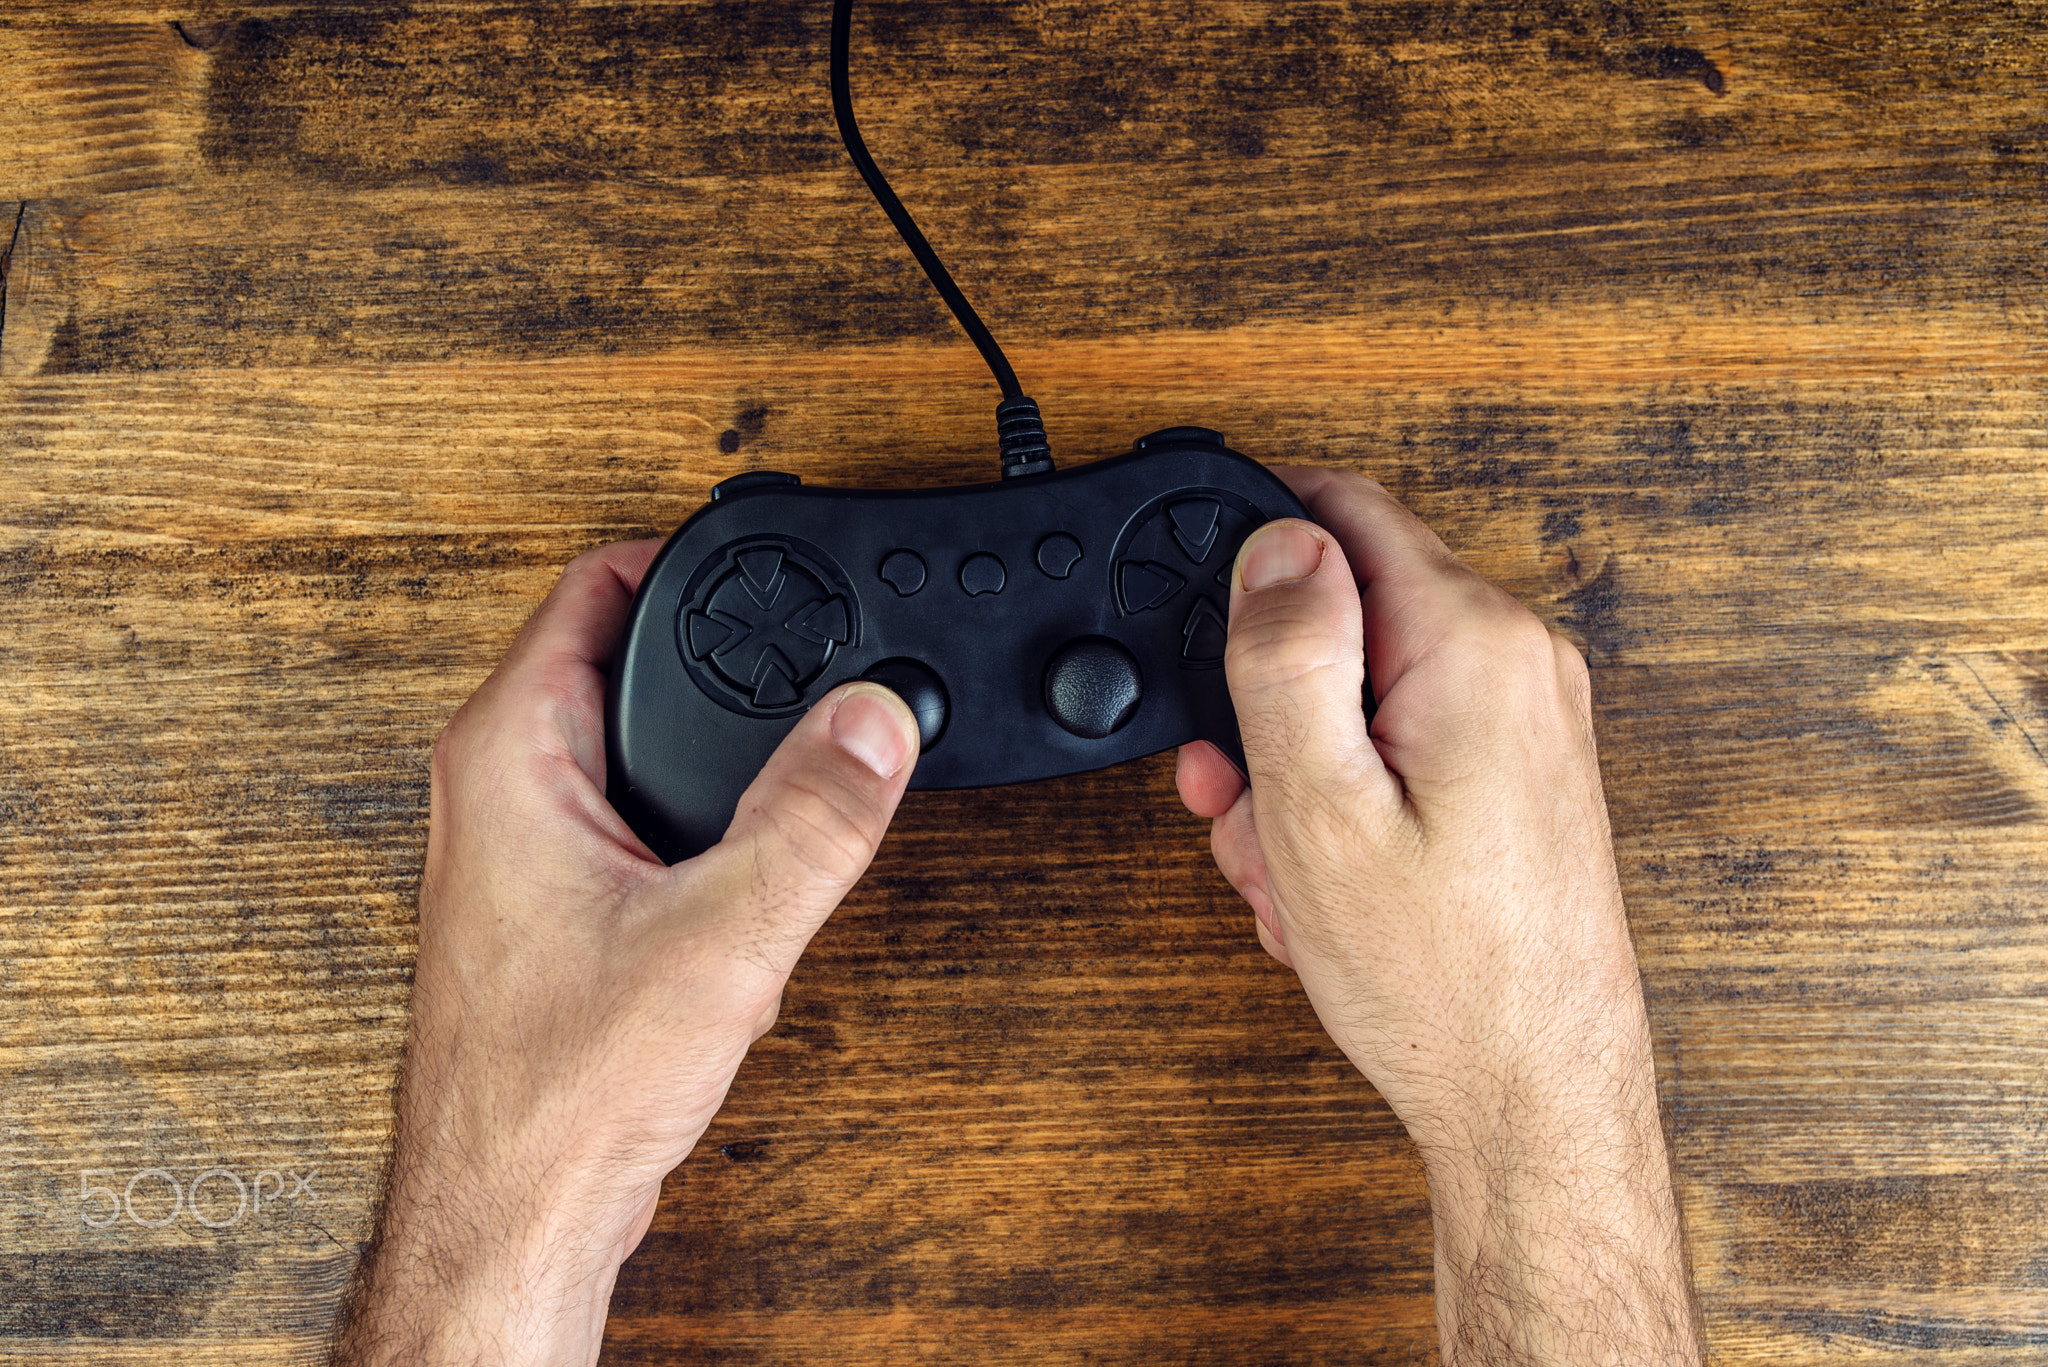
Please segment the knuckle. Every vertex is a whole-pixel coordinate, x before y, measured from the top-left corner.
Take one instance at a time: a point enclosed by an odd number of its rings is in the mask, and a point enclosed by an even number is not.
[[[1568,637],[1552,632],[1557,679],[1572,714],[1590,735],[1593,714],[1591,674],[1585,659]]]
[[[1447,654],[1471,687],[1497,692],[1525,693],[1533,684],[1556,678],[1557,659],[1551,631],[1520,603],[1487,585],[1445,644]]]
[[[1577,690],[1590,691],[1590,670],[1586,660],[1572,639],[1553,630],[1549,632],[1555,666],[1567,684]]]
[[[602,724],[602,694],[585,675],[579,661],[556,659],[547,662],[534,676],[529,702],[533,712],[532,723],[544,727],[561,720],[576,725]]]
[[[580,577],[604,569],[607,547],[597,547],[583,552],[572,558],[565,567],[562,577],[566,579],[572,576]]]
[[[598,547],[581,553],[566,563],[550,594],[567,602],[591,598],[600,592],[605,581],[612,573],[607,555],[609,547]]]
[[[459,710],[441,730],[433,743],[430,754],[429,776],[432,787],[445,792],[450,782],[463,766],[467,751],[466,730],[463,711]]]
[[[1329,471],[1330,486],[1343,499],[1354,502],[1363,501],[1384,502],[1407,511],[1383,484],[1358,470],[1349,468]]]
[[[1551,630],[1525,608],[1517,604],[1501,632],[1501,651],[1517,672],[1537,677],[1548,677],[1554,674],[1557,665]]]

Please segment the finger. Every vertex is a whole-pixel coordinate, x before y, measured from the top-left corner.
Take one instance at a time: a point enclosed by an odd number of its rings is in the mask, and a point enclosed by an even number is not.
[[[1273,927],[1268,921],[1261,919],[1255,923],[1257,937],[1262,947],[1275,959],[1290,969],[1296,968],[1290,952]]]
[[[1282,519],[1262,525],[1243,543],[1234,568],[1225,667],[1254,789],[1269,794],[1268,812],[1365,788],[1367,797],[1388,795],[1390,781],[1369,738],[1362,703],[1364,660],[1359,593],[1343,551],[1324,530],[1299,519]]]
[[[1457,632],[1475,624],[1528,616],[1518,603],[1457,558],[1431,530],[1380,485],[1356,472],[1281,466],[1273,471],[1300,496],[1315,522],[1335,538],[1357,579],[1363,602],[1363,634],[1375,696],[1383,701],[1406,673]]]
[[[571,560],[541,606],[536,609],[495,671],[458,715],[458,724],[513,704],[538,710],[535,715],[518,719],[508,730],[524,736],[554,731],[598,790],[604,786],[603,690],[605,673],[618,646],[637,587],[662,544],[656,540],[608,544]]]
[[[1211,837],[1212,850],[1219,872],[1258,914],[1269,915],[1271,903],[1267,872],[1252,813],[1252,797],[1248,791],[1232,808],[1212,824]]]
[[[520,671],[571,659],[601,671],[607,668],[618,645],[634,595],[662,543],[652,539],[603,545],[573,559],[540,607],[531,616],[506,656],[505,666]]]
[[[1182,746],[1178,752],[1176,766],[1176,785],[1183,802],[1193,815],[1212,819],[1226,813],[1244,789],[1244,780],[1236,768],[1208,741],[1194,741]]]
[[[908,783],[917,756],[918,734],[914,715],[896,694],[875,683],[855,682],[825,695],[786,737],[743,796],[722,842],[681,867],[689,901],[707,877],[717,886],[709,900],[719,932],[734,950],[778,978],[785,978],[811,937],[867,868]]]
[[[1253,794],[1247,789],[1228,811],[1212,823],[1211,842],[1218,869],[1252,910],[1261,944],[1280,961],[1293,967],[1271,894],[1267,869],[1256,831]]]

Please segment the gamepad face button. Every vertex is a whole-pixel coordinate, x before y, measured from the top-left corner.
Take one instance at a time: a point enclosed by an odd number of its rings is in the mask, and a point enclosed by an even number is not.
[[[752,627],[745,621],[731,614],[715,611],[707,612],[692,611],[688,614],[686,632],[690,656],[700,661],[717,654],[726,653],[741,644],[752,632]]]
[[[959,573],[960,586],[970,597],[1000,594],[1007,583],[1007,572],[1003,561],[995,555],[984,552],[969,556],[962,564]]]
[[[1119,643],[1102,637],[1080,637],[1061,646],[1049,659],[1042,683],[1046,710],[1063,729],[1085,739],[1104,739],[1120,729],[1134,717],[1142,697],[1142,676],[1135,657]]]
[[[757,661],[754,673],[754,690],[751,701],[758,709],[776,709],[790,706],[800,701],[801,695],[797,684],[796,669],[782,652],[771,646],[763,649]]]
[[[1193,426],[1180,426],[1160,430],[1139,438],[1135,444],[1135,449],[1142,450],[1155,445],[1182,444],[1194,444],[1224,448],[1227,444],[1223,435],[1215,430]]]
[[[797,703],[801,688],[821,671],[837,647],[849,641],[851,622],[847,604],[808,569],[788,559],[779,547],[758,547],[740,551],[733,558],[735,568],[716,585],[702,609],[689,612],[685,628],[690,654],[710,667],[758,708],[779,708]]]
[[[1043,573],[1052,578],[1064,580],[1070,575],[1074,567],[1083,557],[1083,548],[1078,539],[1068,533],[1051,533],[1040,541],[1036,553],[1036,562]]]
[[[927,568],[922,558],[915,552],[905,549],[891,551],[883,560],[879,568],[879,577],[893,588],[899,596],[906,597],[914,595],[924,587],[927,576]]]
[[[1193,486],[1163,496],[1139,511],[1118,540],[1112,554],[1113,586],[1119,611],[1126,617],[1156,611],[1170,613],[1179,625],[1195,595],[1208,593],[1210,584],[1228,593],[1235,555],[1253,528],[1266,519],[1254,505],[1227,490]]]

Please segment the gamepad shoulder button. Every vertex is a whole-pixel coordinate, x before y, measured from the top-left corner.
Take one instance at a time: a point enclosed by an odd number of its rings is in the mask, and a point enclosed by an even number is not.
[[[1055,579],[1066,579],[1085,554],[1080,541],[1069,533],[1057,532],[1044,536],[1036,550],[1036,563],[1043,573]]]
[[[757,488],[776,486],[796,486],[801,484],[800,476],[787,472],[760,470],[733,476],[713,486],[709,493],[711,501],[718,501],[727,496]]]
[[[909,549],[897,549],[888,553],[881,563],[878,573],[880,578],[891,586],[899,596],[906,597],[914,595],[924,587],[927,576],[927,567],[921,556]]]
[[[963,590],[971,597],[1001,593],[1007,582],[1007,572],[1003,561],[996,555],[980,551],[968,557],[960,566],[959,579]]]
[[[1139,438],[1135,444],[1135,449],[1142,450],[1154,445],[1189,444],[1202,445],[1225,448],[1227,444],[1223,435],[1215,430],[1193,426],[1178,426],[1160,430]]]
[[[1101,636],[1076,637],[1057,649],[1048,661],[1042,685],[1046,710],[1063,729],[1085,739],[1104,739],[1123,727],[1134,717],[1142,697],[1142,677],[1136,658],[1119,643]]]

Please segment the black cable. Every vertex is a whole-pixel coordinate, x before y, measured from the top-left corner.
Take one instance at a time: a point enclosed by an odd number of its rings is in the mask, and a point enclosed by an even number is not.
[[[986,361],[1005,396],[997,409],[999,440],[1005,477],[1046,472],[1053,467],[1036,401],[1024,396],[1020,385],[1002,350],[874,162],[859,131],[852,104],[850,84],[850,41],[853,0],[835,0],[831,46],[831,85],[835,115],[846,149],[867,185],[934,286]]]
[[[1008,401],[1022,397],[1022,388],[1001,349],[905,207],[891,189],[865,144],[855,119],[850,86],[850,41],[853,0],[835,0],[831,46],[831,85],[835,114],[842,138],[857,169],[934,286],[981,353]]]

